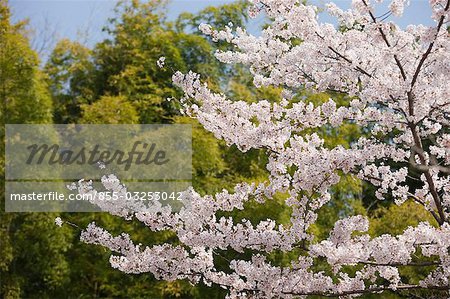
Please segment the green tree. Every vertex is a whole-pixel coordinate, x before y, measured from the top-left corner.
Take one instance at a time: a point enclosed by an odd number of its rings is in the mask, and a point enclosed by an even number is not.
[[[97,101],[91,105],[85,104],[81,105],[82,115],[79,123],[94,124],[136,124],[140,120],[137,112],[133,105],[122,96],[103,96]]]
[[[66,229],[59,230],[54,224],[55,215],[48,213],[4,213],[5,192],[4,141],[0,148],[1,195],[0,230],[1,247],[0,252],[0,265],[1,281],[0,296],[4,298],[45,298],[52,294],[57,294],[67,277],[68,267],[64,254],[69,246],[68,237],[72,233]],[[52,103],[43,74],[39,69],[39,62],[37,54],[30,48],[25,29],[26,21],[11,25],[10,18],[10,13],[6,0],[0,0],[0,97],[2,104],[0,113],[4,124],[13,124],[26,123],[31,124],[50,123],[52,119]],[[1,134],[3,141],[5,137],[5,125],[1,129]]]
[[[30,48],[25,29],[26,22],[21,22],[14,25],[10,24],[10,13],[5,0],[0,1],[0,14],[1,18],[0,25],[0,97],[2,101],[2,109],[1,114],[3,123],[43,123],[51,121],[52,115],[52,104],[43,76],[38,67],[39,63],[37,54]]]
[[[52,96],[55,109],[54,119],[55,123],[72,123],[81,117],[81,105],[90,103],[94,101],[94,95],[92,89],[95,85],[93,73],[94,69],[94,65],[91,61],[91,50],[77,42],[74,42],[67,39],[62,39],[56,45],[45,67],[45,72],[48,76],[48,81]]]

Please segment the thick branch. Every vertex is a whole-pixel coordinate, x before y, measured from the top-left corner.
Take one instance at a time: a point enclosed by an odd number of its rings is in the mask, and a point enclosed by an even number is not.
[[[431,194],[433,198],[435,204],[440,218],[438,222],[440,226],[446,221],[446,219],[441,202],[440,197],[438,193],[432,177],[429,170],[425,170],[424,173]],[[417,132],[416,125],[413,123],[409,123],[408,127],[409,126],[411,130],[413,137],[416,149],[416,153],[418,154],[421,164],[427,166],[425,155],[424,157],[423,150],[421,140]]]
[[[419,267],[430,266],[435,266],[440,265],[440,263],[431,261],[429,262],[411,263],[406,264],[398,263],[379,263],[367,261],[368,262],[359,262],[357,263],[365,265],[382,266],[390,266],[394,267],[405,266],[415,266]]]
[[[414,97],[412,91],[424,63],[433,49],[435,41],[432,41],[426,51],[423,55],[412,78],[410,89],[407,93],[408,101],[408,110],[410,117],[414,116]],[[446,220],[440,198],[428,168],[424,172],[427,182],[438,212],[440,218],[438,222],[441,226]],[[425,156],[419,152],[423,150],[421,140],[417,132],[415,123],[409,122],[409,127],[412,133],[414,139],[415,147],[419,150],[418,154],[422,165],[426,166],[426,161]],[[434,40],[436,40],[444,22],[445,14],[443,14],[440,18],[437,26]],[[397,56],[394,54],[394,58],[404,80],[406,79],[406,74]],[[390,47],[390,44],[382,28],[378,28],[380,33],[387,46]],[[448,11],[450,4],[450,0],[448,0],[444,11]],[[369,12],[373,22],[377,23],[376,19],[373,14]],[[368,7],[366,1],[362,0],[364,4]]]

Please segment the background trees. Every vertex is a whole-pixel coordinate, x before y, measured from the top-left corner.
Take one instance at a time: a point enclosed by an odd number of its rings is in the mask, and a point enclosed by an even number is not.
[[[2,208],[0,216],[0,237],[1,241],[0,258],[1,284],[0,294],[3,298],[18,298],[32,294],[37,297],[45,297],[51,294],[58,294],[66,282],[69,269],[66,253],[71,244],[69,239],[73,232],[67,229],[59,230],[54,227],[54,214],[46,213],[4,213],[5,178],[4,141],[0,146],[0,170],[1,174],[0,191]],[[25,27],[26,23],[11,24],[7,1],[1,0],[0,6],[0,98],[2,103],[1,116],[4,124],[33,123],[52,123],[53,109],[52,100],[45,79],[45,75],[39,68],[39,60],[37,55],[30,47],[26,34]],[[0,133],[3,141],[5,136],[5,126],[1,127]]]

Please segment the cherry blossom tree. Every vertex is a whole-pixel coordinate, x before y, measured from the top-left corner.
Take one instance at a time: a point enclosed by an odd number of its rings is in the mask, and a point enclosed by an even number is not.
[[[92,200],[111,214],[140,221],[153,231],[171,230],[177,234],[179,245],[165,244],[149,247],[134,243],[126,232],[115,237],[93,222],[81,233],[81,241],[106,247],[113,251],[110,261],[111,266],[127,273],[152,273],[156,278],[167,280],[186,279],[193,283],[215,284],[227,289],[230,298],[288,298],[311,295],[336,296],[356,296],[366,293],[423,289],[440,290],[448,295],[450,280],[450,87],[450,39],[446,27],[449,20],[450,0],[429,0],[435,26],[411,25],[405,29],[376,15],[375,8],[381,1],[353,0],[351,9],[344,11],[331,2],[326,6],[328,14],[338,19],[341,28],[319,21],[317,8],[297,0],[253,0],[249,13],[252,18],[264,12],[272,23],[258,36],[253,36],[244,29],[228,27],[221,31],[203,23],[199,29],[216,41],[229,42],[231,50],[218,51],[215,56],[222,62],[243,64],[250,68],[256,86],[275,86],[284,88],[283,99],[274,104],[264,100],[252,103],[227,99],[225,95],[212,92],[197,74],[175,72],[173,82],[185,92],[181,102],[185,113],[194,117],[217,137],[245,152],[251,149],[265,149],[270,154],[266,169],[271,173],[266,183],[239,183],[233,192],[224,191],[214,195],[201,196],[191,188],[183,194],[184,207],[177,213],[157,202],[144,209],[141,202],[119,200],[113,204]],[[339,182],[341,175],[352,175],[373,185],[378,199],[393,198],[399,206],[409,199],[426,208],[436,221],[437,226],[424,221],[415,227],[409,227],[400,235],[383,235],[372,238],[367,234],[369,220],[362,216],[352,216],[337,221],[327,240],[316,241],[309,229],[317,219],[319,209],[334,198],[329,189]],[[288,194],[285,204],[291,212],[289,225],[281,225],[270,219],[254,224],[218,214],[243,209],[246,202],[252,201],[262,205],[278,193]],[[326,126],[337,128],[346,123],[352,123],[365,128],[368,133],[356,140],[349,149],[342,146],[326,147],[323,139],[308,129]],[[302,88],[317,93],[343,94],[350,99],[348,105],[338,106],[332,98],[324,104],[316,105],[290,100]],[[252,251],[251,259],[230,259],[228,271],[218,269],[214,262],[218,250]],[[400,274],[400,267],[418,267],[431,266],[428,275],[415,284],[405,283]],[[275,251],[290,252],[299,252],[289,267],[276,265],[266,259],[267,254]],[[101,178],[105,188],[125,195],[126,187],[113,175]],[[394,0],[389,3],[390,14],[401,16],[408,0]],[[314,266],[318,259],[328,262],[333,272],[317,271]],[[412,187],[406,183],[411,172],[419,173],[420,187]],[[80,193],[95,192],[90,184],[80,181],[77,187]]]

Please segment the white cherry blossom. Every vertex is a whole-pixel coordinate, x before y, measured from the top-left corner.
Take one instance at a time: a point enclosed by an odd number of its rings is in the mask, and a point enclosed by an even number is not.
[[[375,7],[382,1],[353,0],[351,9],[345,12],[331,2],[326,9],[346,30],[339,30],[333,25],[319,22],[318,9],[299,0],[251,0],[250,17],[263,13],[273,20],[260,36],[253,36],[244,29],[230,25],[219,31],[204,23],[199,29],[216,41],[225,41],[234,46],[233,51],[218,51],[215,56],[224,63],[240,63],[250,68],[256,86],[278,86],[285,89],[279,103],[271,103],[263,99],[255,103],[227,99],[225,95],[212,92],[198,74],[175,72],[172,82],[183,90],[183,111],[198,120],[207,130],[230,145],[235,145],[243,152],[253,149],[265,149],[270,156],[266,168],[270,175],[266,183],[239,183],[233,192],[223,191],[213,195],[200,196],[192,187],[183,193],[184,208],[175,213],[169,207],[156,204],[146,207],[120,199],[112,205],[93,199],[93,203],[114,215],[140,221],[153,231],[169,230],[176,233],[181,245],[160,244],[149,247],[135,245],[128,234],[113,236],[92,222],[83,232],[80,238],[85,242],[105,246],[113,251],[110,261],[112,266],[127,273],[151,272],[157,278],[166,280],[187,279],[193,283],[215,284],[228,289],[230,298],[290,298],[306,295],[354,296],[366,293],[426,288],[448,291],[450,272],[450,133],[450,38],[446,29],[449,19],[449,0],[430,0],[434,26],[411,25],[404,29],[389,21],[384,22],[374,15]],[[366,233],[370,223],[364,216],[352,216],[337,221],[328,239],[317,242],[308,228],[317,221],[319,208],[334,199],[330,189],[339,182],[343,174],[352,175],[373,185],[380,201],[390,196],[399,206],[409,199],[425,207],[435,219],[438,227],[424,221],[415,227],[408,227],[400,236],[384,235],[372,238]],[[230,217],[218,216],[220,211],[242,210],[248,200],[263,205],[278,193],[288,193],[285,203],[291,210],[290,225],[281,225],[270,219],[253,224],[247,220],[238,221]],[[326,126],[337,128],[347,123],[357,124],[368,131],[348,148],[338,145],[329,149],[319,136],[308,129]],[[351,99],[348,105],[339,107],[332,98],[320,105],[292,100],[299,89],[344,94]],[[216,251],[230,249],[237,251],[252,250],[255,254],[248,260],[237,258],[228,262],[231,270],[226,273],[215,268]],[[399,272],[399,266],[435,265],[427,277],[416,285],[405,284]],[[278,266],[268,261],[265,254],[277,250],[288,252],[300,249],[304,251],[289,267]],[[114,175],[101,179],[107,189],[123,193],[127,190]],[[398,17],[402,14],[409,1],[394,0],[389,3],[389,10]],[[314,271],[314,263],[322,258],[333,268],[334,276]],[[406,183],[411,170],[420,173],[419,187],[414,189]],[[88,182],[80,181],[77,186],[79,193],[95,192]],[[343,270],[343,266],[356,266],[353,276]],[[424,259],[417,261],[419,251]]]

